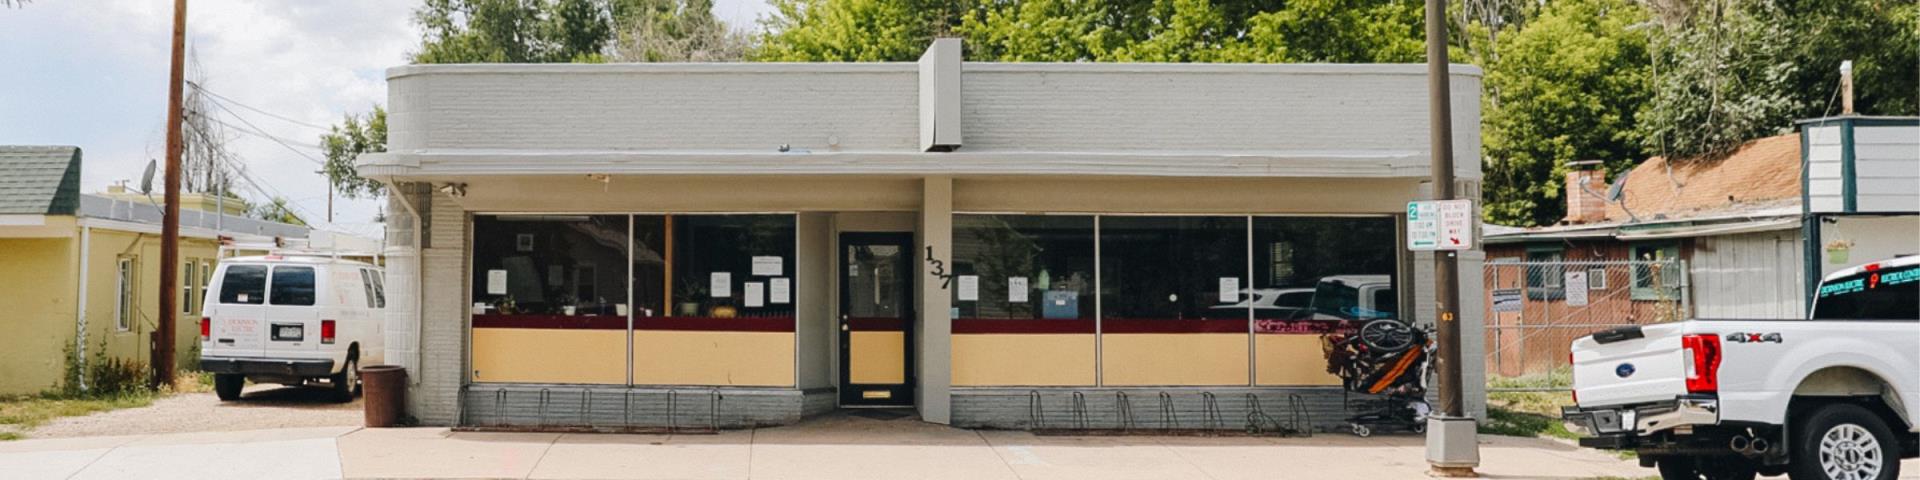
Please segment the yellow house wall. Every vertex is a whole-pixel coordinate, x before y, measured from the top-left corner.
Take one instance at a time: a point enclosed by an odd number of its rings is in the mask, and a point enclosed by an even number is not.
[[[98,228],[92,230],[89,245],[87,274],[88,290],[86,311],[88,330],[87,359],[90,363],[103,348],[106,355],[147,365],[151,353],[147,338],[159,322],[160,239],[158,235]],[[175,366],[181,369],[197,369],[199,342],[198,326],[201,289],[196,288],[193,310],[182,312],[177,318],[175,338]],[[117,260],[124,256],[134,259],[136,281],[133,297],[137,313],[126,330],[118,329],[116,323],[116,290]],[[212,239],[188,238],[180,242],[180,260],[212,260],[217,254],[217,244]],[[178,289],[168,294],[183,295]],[[72,327],[70,317],[66,326]],[[72,296],[70,282],[67,289]]]
[[[73,274],[77,269],[74,265],[77,242],[69,238],[0,238],[0,286],[0,297],[7,306],[0,319],[6,333],[0,335],[0,395],[30,394],[57,388],[65,363],[63,350],[74,336],[75,300]]]

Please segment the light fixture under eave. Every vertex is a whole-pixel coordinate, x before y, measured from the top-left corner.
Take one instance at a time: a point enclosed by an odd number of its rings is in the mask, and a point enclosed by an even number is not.
[[[586,177],[590,180],[599,182],[603,184],[603,192],[610,190],[611,176],[608,174],[587,174]]]
[[[438,187],[438,191],[442,193],[456,198],[466,196],[467,184],[462,181],[457,183],[446,183]]]

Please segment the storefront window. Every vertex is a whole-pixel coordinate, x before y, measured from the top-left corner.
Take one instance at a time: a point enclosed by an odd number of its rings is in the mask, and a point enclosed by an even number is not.
[[[673,234],[673,245],[667,256],[672,267],[672,317],[733,318],[792,318],[794,310],[795,217],[791,215],[673,215],[669,220]]]
[[[1092,216],[1038,215],[955,215],[953,235],[953,270],[956,285],[950,289],[959,320],[1086,320],[1078,323],[1070,322],[1065,326],[1082,326],[1085,333],[1092,333],[1094,313],[1094,221]],[[1009,328],[1019,330],[1024,326],[1005,324]]]
[[[477,216],[474,221],[473,288],[476,315],[575,317],[624,317],[628,306],[626,294],[629,216],[570,216],[506,215],[502,216]]]
[[[1245,332],[1249,306],[1246,294],[1248,259],[1247,217],[1171,216],[1106,216],[1100,218],[1103,330],[1122,334],[1139,328],[1149,331],[1217,331],[1234,331],[1232,322],[1210,322],[1174,326],[1137,323],[1188,320],[1237,320],[1239,332]]]
[[[1254,279],[1252,306],[1261,331],[1299,331],[1303,333],[1324,331],[1325,322],[1296,322],[1303,320],[1361,320],[1398,317],[1398,299],[1395,286],[1397,244],[1394,221],[1387,218],[1297,217],[1255,217],[1253,221]]]

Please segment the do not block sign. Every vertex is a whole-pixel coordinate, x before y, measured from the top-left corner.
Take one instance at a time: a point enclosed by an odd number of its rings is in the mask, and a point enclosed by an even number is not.
[[[1417,201],[1409,202],[1407,210],[1407,221],[1408,249],[1418,251],[1447,250],[1471,250],[1474,244],[1473,211],[1471,200]]]

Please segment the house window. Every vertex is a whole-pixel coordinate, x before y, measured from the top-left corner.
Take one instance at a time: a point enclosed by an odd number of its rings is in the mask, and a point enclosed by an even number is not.
[[[127,331],[131,329],[132,319],[136,312],[135,297],[137,286],[136,282],[134,258],[130,257],[120,257],[117,263],[116,290],[117,291],[115,316],[116,322],[116,328],[120,331]]]
[[[1589,290],[1606,290],[1608,287],[1607,268],[1589,268],[1587,276],[1588,286]]]
[[[1632,246],[1633,257],[1636,262],[1633,266],[1632,299],[1646,301],[1678,301],[1680,288],[1685,272],[1680,268],[1678,243],[1673,242],[1637,244]]]
[[[180,284],[182,295],[181,301],[179,307],[182,313],[191,313],[195,311],[194,306],[194,301],[196,289],[195,281],[199,278],[196,272],[197,262],[192,259],[188,259],[184,264],[182,270],[182,277]]]
[[[1530,299],[1541,300],[1558,299],[1564,297],[1564,266],[1560,264],[1564,259],[1564,250],[1558,247],[1529,247],[1526,256],[1527,295]]]

